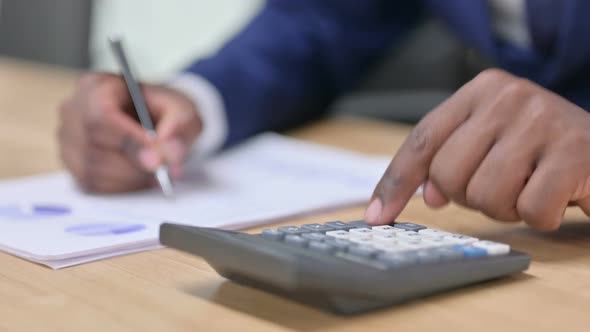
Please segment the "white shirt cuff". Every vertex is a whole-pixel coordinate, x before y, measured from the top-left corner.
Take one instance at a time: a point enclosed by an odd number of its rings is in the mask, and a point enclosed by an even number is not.
[[[221,95],[215,86],[207,80],[199,75],[188,73],[183,73],[168,82],[168,86],[186,95],[194,103],[202,121],[202,131],[194,145],[190,157],[202,158],[220,150],[227,138],[228,132],[228,127],[223,100]]]

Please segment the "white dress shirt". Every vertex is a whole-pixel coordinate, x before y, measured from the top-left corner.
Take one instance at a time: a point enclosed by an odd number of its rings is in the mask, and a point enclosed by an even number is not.
[[[203,124],[203,130],[198,138],[193,151],[193,156],[204,157],[219,150],[223,146],[228,134],[228,126],[222,96],[212,84],[202,77],[191,73],[183,73],[171,81],[170,86],[185,94],[194,102],[199,113]],[[520,47],[528,48],[532,44],[526,17],[525,0],[488,0],[490,9],[493,31],[496,37]]]

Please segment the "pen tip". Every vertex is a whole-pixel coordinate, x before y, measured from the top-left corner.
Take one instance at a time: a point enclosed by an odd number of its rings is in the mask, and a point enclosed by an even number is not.
[[[166,166],[162,166],[157,169],[156,174],[156,178],[165,197],[171,199],[175,197],[172,182],[169,175],[168,170]]]

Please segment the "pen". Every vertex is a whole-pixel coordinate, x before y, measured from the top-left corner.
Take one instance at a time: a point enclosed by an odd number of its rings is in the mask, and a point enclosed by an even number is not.
[[[111,48],[119,65],[134,106],[140,122],[142,126],[147,132],[151,138],[156,138],[156,131],[152,120],[148,111],[147,106],[139,85],[133,75],[127,58],[124,51],[121,38],[117,37],[111,37],[109,40]],[[169,174],[167,165],[160,165],[155,173],[156,179],[164,195],[169,198],[173,197],[174,193],[171,180]]]

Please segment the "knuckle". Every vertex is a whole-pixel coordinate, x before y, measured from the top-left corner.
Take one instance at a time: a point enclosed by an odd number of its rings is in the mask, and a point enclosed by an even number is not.
[[[78,80],[78,86],[84,89],[93,89],[98,86],[103,85],[110,80],[116,76],[112,74],[97,72],[88,72],[83,74],[82,74]]]
[[[569,150],[573,150],[570,152],[574,152],[578,150],[582,147],[590,146],[590,130],[574,129],[575,130],[570,130],[565,133],[562,139],[566,149]]]
[[[541,96],[536,95],[529,98],[526,107],[526,117],[528,122],[535,124],[546,124],[553,121],[556,114],[555,110],[547,100]]]
[[[478,210],[482,210],[486,205],[486,200],[485,193],[480,186],[474,185],[470,183],[466,190],[466,195],[465,199],[468,207]]]
[[[100,128],[102,124],[102,121],[103,115],[99,108],[94,110],[90,111],[89,110],[83,120],[84,121],[84,125],[85,133],[90,137],[94,136],[96,133]]]
[[[526,80],[518,78],[513,78],[509,80],[509,82],[505,83],[500,92],[498,96],[499,100],[510,101],[519,101],[524,100],[531,94],[532,90],[530,83]]]
[[[475,209],[483,213],[490,218],[500,221],[516,221],[520,219],[514,207],[514,202],[510,202],[502,195],[495,195],[486,190],[480,188],[486,188],[479,185],[470,185],[467,187],[466,200],[468,207]]]
[[[489,217],[499,221],[510,222],[521,220],[515,208],[505,207],[509,205],[507,205],[502,202],[495,202],[495,204],[490,204],[483,212]]]
[[[545,217],[543,210],[539,203],[534,199],[527,197],[521,197],[517,203],[517,211],[519,216],[528,224],[532,227],[536,229],[543,230],[552,230],[557,228],[559,224]]]
[[[91,136],[99,131],[102,127],[106,125],[108,115],[112,110],[111,106],[105,102],[99,102],[92,107],[88,108],[84,115],[83,120],[84,127],[88,132]]]
[[[82,87],[83,88],[88,88],[94,86],[99,79],[99,74],[98,74],[90,72],[82,74],[78,80],[78,86]]]
[[[498,80],[502,80],[506,79],[509,75],[504,71],[500,69],[496,68],[490,68],[484,70],[477,75],[474,79],[474,83],[478,84],[487,85],[492,82],[497,82]]]
[[[435,159],[429,172],[429,177],[432,181],[444,194],[452,200],[459,203],[464,203],[466,194],[466,188],[465,181],[461,172],[449,171],[451,167],[444,167],[440,166],[440,162]]]

